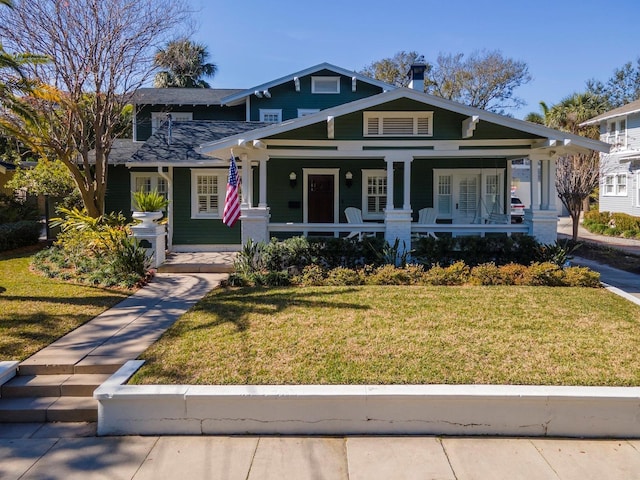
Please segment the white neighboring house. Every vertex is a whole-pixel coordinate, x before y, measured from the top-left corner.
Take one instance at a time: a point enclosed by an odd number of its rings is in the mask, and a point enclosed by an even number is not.
[[[623,106],[604,113],[585,122],[581,125],[587,125],[600,124],[600,140],[612,145],[610,154],[600,153],[601,171],[599,202],[601,211],[606,211],[627,214],[640,217],[640,99]]]

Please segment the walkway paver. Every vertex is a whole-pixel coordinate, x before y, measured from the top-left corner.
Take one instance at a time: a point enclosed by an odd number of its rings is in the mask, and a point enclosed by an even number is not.
[[[440,440],[434,437],[348,437],[347,442],[347,455],[349,475],[349,480],[420,480],[425,479],[456,480],[454,474]]]

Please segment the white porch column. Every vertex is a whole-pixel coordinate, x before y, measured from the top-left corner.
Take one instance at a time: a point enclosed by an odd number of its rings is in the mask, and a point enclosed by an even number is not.
[[[391,211],[394,207],[394,203],[393,199],[394,195],[394,189],[393,187],[394,183],[393,160],[389,158],[385,158],[386,165],[387,181],[387,196],[386,209]]]
[[[404,187],[403,210],[411,210],[410,192],[411,184],[411,167],[413,159],[414,158],[404,159]]]
[[[154,223],[149,225],[145,225],[139,224],[131,227],[132,235],[146,250],[147,256],[150,260],[152,268],[157,268],[164,263],[166,258],[165,253],[166,244],[165,243],[166,229],[164,225],[159,225]]]
[[[241,207],[247,208],[251,206],[252,204],[251,198],[252,194],[252,179],[250,161],[247,154],[241,154],[240,157],[242,164],[242,182],[243,186],[241,190],[242,194],[241,203]]]
[[[538,242],[545,244],[555,243],[557,239],[557,211],[550,209],[551,182],[555,183],[555,170],[551,171],[550,159],[546,158],[531,158],[531,208],[525,210],[524,222],[529,226],[529,234],[535,238]],[[539,165],[540,160],[543,163],[541,181],[538,181]]]
[[[539,160],[530,157],[530,186],[531,210],[540,210],[539,191]]]
[[[549,160],[541,160],[541,183],[540,194],[541,210],[549,210],[550,179],[550,175]]]
[[[267,208],[267,165],[268,157],[264,157],[259,159],[259,202],[258,206],[261,208]]]

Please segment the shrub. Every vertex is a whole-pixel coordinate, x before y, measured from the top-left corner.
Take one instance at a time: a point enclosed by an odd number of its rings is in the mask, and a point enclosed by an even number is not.
[[[498,285],[513,284],[513,282],[505,279],[505,275],[503,271],[492,262],[473,267],[470,272],[469,283],[477,285]]]
[[[510,263],[499,267],[501,276],[504,280],[506,285],[523,285],[525,284],[528,267],[527,266],[515,263]]]
[[[358,270],[351,269],[343,267],[336,267],[328,272],[324,283],[325,285],[338,286],[344,286],[361,285],[365,282]]]
[[[0,224],[16,223],[26,220],[36,221],[40,218],[37,208],[33,205],[27,202],[20,202],[13,197],[5,194],[0,194]]]
[[[0,251],[3,251],[13,249],[38,243],[40,235],[43,226],[38,222],[28,220],[24,220],[14,223],[9,223],[0,225]]]
[[[325,284],[325,279],[326,275],[324,269],[318,265],[307,265],[303,270],[301,274],[296,277],[295,282],[296,283],[306,286],[319,286]]]
[[[561,267],[567,265],[570,260],[573,259],[572,253],[579,249],[581,245],[580,243],[575,243],[571,240],[567,240],[562,242],[557,242],[554,244],[539,244],[535,250],[535,256],[537,261],[542,263],[549,262],[553,263]]]
[[[527,285],[538,286],[563,286],[563,272],[562,268],[554,263],[548,262],[541,263],[535,262],[527,268],[522,282]]]
[[[569,267],[564,270],[564,275],[563,282],[566,286],[583,287],[600,287],[600,274],[585,267]]]
[[[620,231],[635,230],[635,231],[640,230],[640,217],[633,216],[623,213],[614,213],[611,215],[616,229]]]
[[[424,279],[426,284],[433,285],[447,285],[452,286],[466,284],[469,278],[470,268],[463,262],[459,261],[447,267],[442,267],[438,265],[435,265],[425,273]]]
[[[377,268],[368,276],[366,280],[367,284],[378,285],[406,285],[410,283],[410,278],[405,269],[395,267],[395,265],[387,264],[389,265],[384,265]]]
[[[156,190],[154,190],[147,192],[141,190],[133,193],[134,202],[137,211],[146,212],[151,212],[162,211],[168,206],[169,202],[165,197]]]

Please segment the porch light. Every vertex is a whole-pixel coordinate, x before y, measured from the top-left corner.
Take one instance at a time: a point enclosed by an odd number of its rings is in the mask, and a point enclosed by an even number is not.
[[[353,176],[352,172],[348,171],[347,171],[345,175],[345,182],[347,187],[349,188],[352,186],[353,182]]]
[[[297,184],[297,177],[296,173],[292,171],[289,175],[289,179],[291,188],[295,188]]]

